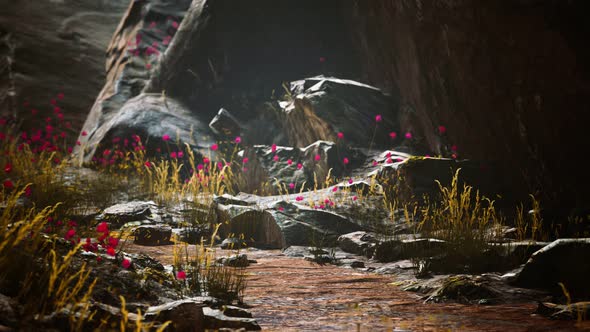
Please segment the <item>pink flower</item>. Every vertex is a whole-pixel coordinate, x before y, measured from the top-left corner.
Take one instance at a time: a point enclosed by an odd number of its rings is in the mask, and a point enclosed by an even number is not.
[[[210,146],[211,150],[215,151],[218,150],[218,144],[213,144]]]
[[[289,183],[289,187],[290,189],[294,189],[295,188],[295,184],[293,183]]]
[[[175,29],[177,29],[179,25],[178,22],[174,21],[172,23],[172,27]]]
[[[378,162],[377,161],[373,161],[372,166],[374,167],[378,166]]]
[[[324,63],[326,60],[326,58],[324,57],[319,57],[319,61],[320,63]]]
[[[375,116],[375,120],[376,122],[380,122],[382,121],[382,117],[380,114]]]
[[[203,164],[209,164],[210,163],[210,159],[206,157],[204,157],[203,160]]]
[[[272,144],[271,148],[271,152],[274,153],[275,153],[277,149],[277,145],[276,144]]]
[[[170,136],[166,134],[162,136],[162,138],[164,141],[168,141],[170,140]]]
[[[244,160],[242,160],[245,165],[249,160],[246,156],[245,158],[242,159]]]
[[[204,166],[203,168],[203,164],[198,164],[197,166],[197,170],[201,171],[202,169],[203,171]]]
[[[452,145],[451,147],[451,151],[457,151],[457,146],[456,145]]]
[[[353,179],[351,177],[348,181],[349,184],[352,184],[353,183]]]
[[[408,139],[412,139],[412,135],[411,132],[407,132],[405,135],[405,138]]]
[[[343,160],[343,162],[345,165],[349,163],[349,159],[346,157],[344,157]]]
[[[152,65],[150,63],[146,63],[146,67],[145,65],[146,69],[149,69],[147,70],[151,69]]]
[[[277,209],[280,211],[284,211],[284,206],[283,208],[282,206]]]
[[[184,271],[178,271],[176,275],[176,278],[179,280],[185,280],[186,278],[186,272]]]
[[[288,158],[287,163],[289,166],[293,164],[291,163],[293,163],[291,159],[289,159]]]
[[[296,199],[296,201],[301,201],[305,198],[302,196],[297,196]]]
[[[183,158],[184,154],[183,151],[178,151],[177,154],[178,158]]]
[[[446,127],[442,125],[440,125],[439,124],[438,129],[440,135],[444,135],[446,132]]]
[[[314,158],[315,161],[320,161],[321,159],[321,155],[320,154],[316,154]]]
[[[297,167],[298,170],[302,168],[303,166],[300,162],[299,164],[298,162]]]
[[[220,170],[224,169],[223,168],[223,163],[222,162],[218,162],[217,164],[217,168]]]
[[[274,155],[273,159],[276,163],[277,161],[278,163],[279,159],[278,155]]]
[[[338,191],[338,187],[334,186],[332,189],[332,192],[337,192]]]
[[[152,167],[151,166],[151,163],[148,161],[147,161],[143,164],[148,168]]]
[[[87,132],[86,131],[82,131],[81,136],[87,136]]]
[[[69,240],[75,236],[76,232],[74,229],[69,229],[66,233],[64,237],[67,240]]]
[[[344,138],[344,134],[341,132],[339,132],[338,131],[337,136],[339,139],[343,139]]]
[[[123,259],[122,263],[122,267],[126,269],[128,269],[131,265],[131,261],[129,259],[125,258],[126,259]]]
[[[394,162],[393,161],[391,157],[387,158],[386,162],[389,164]]]
[[[240,136],[237,136],[234,141],[235,141],[236,144],[240,144],[242,140]]]
[[[389,135],[391,139],[395,139],[397,137],[397,133],[395,132],[390,132]]]
[[[353,196],[352,199],[354,201],[355,201],[359,198],[357,196]]]

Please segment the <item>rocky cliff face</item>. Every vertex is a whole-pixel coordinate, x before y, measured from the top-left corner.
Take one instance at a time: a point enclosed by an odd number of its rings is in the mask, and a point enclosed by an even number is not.
[[[405,110],[405,127],[418,133],[435,152],[448,153],[454,145],[460,157],[485,160],[498,164],[504,170],[505,178],[519,194],[540,193],[549,205],[587,205],[590,191],[588,187],[589,179],[585,164],[577,160],[589,147],[586,129],[590,104],[589,48],[585,40],[590,28],[585,16],[590,6],[587,1],[427,1],[355,1],[350,10],[353,29],[365,74],[363,81],[399,93]],[[440,125],[445,126],[446,132],[443,136],[437,131]]]
[[[53,106],[49,102],[59,94],[63,93],[63,100],[59,100],[60,106],[64,111],[64,121],[71,123],[71,128],[80,128],[88,113],[90,107],[104,83],[105,73],[105,50],[129,1],[123,0],[56,0],[22,1],[0,0],[0,117],[16,117],[18,122],[23,121],[25,128],[30,128],[33,124],[38,125],[38,118],[44,118],[53,114]]]

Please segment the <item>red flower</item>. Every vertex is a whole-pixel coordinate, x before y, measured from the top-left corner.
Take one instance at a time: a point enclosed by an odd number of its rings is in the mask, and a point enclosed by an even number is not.
[[[12,170],[12,165],[9,163],[8,162],[5,166],[4,170],[6,173],[10,173]]]
[[[289,166],[292,165],[292,161],[293,160],[289,159],[288,158],[287,163]]]
[[[343,160],[343,162],[345,165],[349,163],[349,160],[346,156]]]
[[[29,186],[25,188],[24,194],[26,197],[30,197],[32,194],[32,190],[31,186]]]
[[[207,157],[204,157],[203,160],[203,164],[207,164],[211,162],[210,161]]]
[[[274,161],[277,162],[279,161],[279,156],[278,155],[274,155],[273,158]]]
[[[97,232],[102,233],[107,233],[109,232],[108,225],[106,222],[101,222],[97,227]]]
[[[108,247],[107,250],[107,254],[111,256],[115,256],[116,254],[116,252],[114,248],[112,247]]]
[[[177,156],[176,152],[171,152],[170,155],[171,158],[176,159],[177,157]]]
[[[235,139],[235,143],[238,144],[240,144],[242,140],[240,136],[237,136]]]
[[[297,169],[300,169],[304,166],[300,163],[297,164]]]
[[[64,93],[61,92],[57,94],[57,98],[61,100],[62,99],[64,99]]]
[[[296,199],[296,201],[301,201],[305,198],[302,196],[297,196]]]
[[[250,159],[246,157],[244,158],[243,159],[243,163],[246,164],[249,160]]]
[[[171,140],[170,139],[170,136],[166,134],[162,136],[162,140],[167,141]]]
[[[339,139],[343,139],[344,138],[344,134],[341,132],[339,132],[338,131],[337,136]]]
[[[218,144],[212,144],[210,148],[212,148],[210,149],[214,151],[218,150]]]
[[[397,137],[397,133],[395,132],[390,132],[389,135],[391,139],[395,139]]]
[[[276,144],[272,144],[271,148],[271,152],[274,153],[275,153],[277,149],[277,145]]]
[[[109,246],[113,248],[116,248],[119,243],[119,239],[118,238],[110,237],[108,239]]]
[[[74,229],[69,229],[64,237],[67,240],[69,240],[75,236],[76,232]]]
[[[316,154],[314,158],[315,161],[320,161],[321,159],[321,155],[317,154]]]
[[[380,114],[375,116],[375,121],[378,122],[382,121],[382,117]]]
[[[86,131],[82,131],[81,136],[87,136],[87,132]]]
[[[3,183],[4,188],[8,190],[10,190],[14,188],[14,185],[12,181],[10,180],[5,180]]]
[[[185,280],[186,278],[186,272],[182,271],[178,271],[176,275],[176,278],[179,280]]]
[[[128,269],[131,265],[131,261],[129,259],[125,258],[126,259],[123,259],[122,263],[122,267],[126,269]]]
[[[438,127],[439,134],[444,135],[446,132],[446,127],[441,125],[439,126]]]
[[[151,166],[150,162],[148,161],[147,161],[143,164],[147,167],[150,168]]]

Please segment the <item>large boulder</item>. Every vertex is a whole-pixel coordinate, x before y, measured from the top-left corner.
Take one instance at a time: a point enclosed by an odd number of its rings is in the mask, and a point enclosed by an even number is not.
[[[54,106],[49,103],[53,100],[63,112],[63,124],[69,122],[72,128],[80,128],[86,118],[89,109],[104,83],[105,75],[104,53],[115,30],[129,3],[128,0],[39,1],[31,2],[22,1],[0,0],[0,25],[0,118],[14,117],[19,124],[22,120],[23,129],[32,129],[47,117],[52,115]]]
[[[93,156],[97,150],[102,151],[97,157],[107,161],[115,158],[117,150],[132,149],[133,145],[142,144],[148,156],[167,156],[173,153],[179,158],[187,157],[184,152],[187,145],[198,155],[213,153],[208,150],[213,141],[209,127],[184,105],[173,99],[160,94],[142,94],[128,101],[123,107],[111,113],[109,118],[97,123],[91,135],[81,146],[83,152],[79,158]],[[136,142],[139,136],[142,142]],[[184,151],[180,155],[177,151]]]
[[[366,148],[387,148],[396,143],[401,143],[402,139],[393,139],[388,133],[399,131],[397,100],[386,95],[377,88],[358,82],[330,77],[318,76],[290,83],[292,100],[280,104],[286,114],[284,127],[291,145],[299,147],[306,146],[318,140],[336,141],[340,140],[354,146]],[[342,133],[342,137],[338,137],[338,133]]]
[[[192,1],[188,0],[173,1],[169,0],[150,0],[146,1],[131,1],[111,40],[107,50],[106,73],[106,81],[103,86],[87,116],[77,141],[82,142],[82,147],[73,150],[84,163],[90,161],[96,151],[95,144],[102,142],[110,126],[105,127],[103,124],[120,114],[119,110],[130,99],[139,95],[156,67],[162,53],[164,53],[172,43],[177,29]],[[121,137],[129,138],[131,134],[146,134],[142,133],[125,132]],[[161,95],[167,92],[160,90],[155,92]]]
[[[537,288],[550,290],[558,294],[563,293],[559,283],[562,283],[565,288],[573,298],[580,299],[587,299],[590,294],[590,288],[588,282],[590,274],[590,264],[586,264],[590,259],[590,238],[583,238],[579,239],[559,239],[544,247],[533,254],[516,276],[513,282],[517,286],[529,288]]]

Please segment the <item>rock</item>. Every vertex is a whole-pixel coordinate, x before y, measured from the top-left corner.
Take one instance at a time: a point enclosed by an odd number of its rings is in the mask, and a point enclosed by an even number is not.
[[[452,276],[445,279],[441,287],[436,290],[433,294],[429,296],[426,302],[438,302],[452,301],[467,304],[480,303],[494,301],[500,297],[500,293],[486,285],[486,283],[471,277],[463,275],[458,276]]]
[[[530,257],[533,253],[541,249],[551,243],[547,242],[534,241],[523,241],[509,242],[497,244],[490,244],[492,249],[498,251],[499,253],[506,261],[507,266],[511,267],[515,267],[526,262]]]
[[[227,110],[222,108],[212,120],[209,124],[209,126],[213,131],[213,132],[219,136],[232,139],[237,136],[241,136],[242,128],[237,119],[230,114]]]
[[[128,4],[127,11],[121,20],[112,38],[107,50],[106,71],[106,81],[99,94],[95,98],[94,104],[87,116],[79,136],[77,140],[82,144],[74,150],[80,161],[90,162],[96,151],[95,143],[102,142],[106,145],[101,148],[106,148],[113,143],[105,135],[113,126],[112,119],[121,116],[120,110],[127,101],[139,95],[150,77],[154,73],[162,54],[174,43],[177,30],[174,25],[181,22],[191,2],[190,0],[169,0],[155,1],[148,1],[133,1]],[[120,139],[129,139],[131,134],[143,135],[147,132],[126,133]],[[163,90],[155,91],[159,96],[163,95]],[[112,132],[113,135],[121,135],[121,132]],[[168,133],[172,137],[176,132]]]
[[[229,305],[225,305],[222,307],[222,311],[225,316],[232,317],[251,318],[253,317],[251,313],[244,309],[239,307]]]
[[[224,311],[216,309],[205,307],[203,310],[205,317],[205,323],[204,328],[210,330],[218,330],[223,328],[240,329],[244,329],[247,331],[257,331],[262,329],[258,324],[255,319],[251,318],[241,317],[234,317],[225,315]]]
[[[0,293],[0,325],[12,326],[14,327],[17,325],[18,321],[15,310],[14,309],[15,301],[11,298]]]
[[[271,146],[257,145],[240,152],[240,156],[248,157],[249,161],[246,173],[250,180],[249,187],[245,188],[251,192],[270,180],[274,183],[278,181],[283,187],[282,192],[296,193],[300,191],[301,186],[305,184],[305,189],[313,189],[318,185],[322,185],[330,170],[330,175],[339,178],[348,174],[365,161],[365,155],[359,150],[337,145],[328,141],[315,141],[308,145],[300,148],[277,146],[274,153]],[[278,193],[275,185],[267,189],[272,193]],[[287,187],[291,182],[296,186],[292,189]],[[347,164],[344,163],[344,157],[347,157]],[[301,168],[296,166],[301,163]],[[319,160],[315,159],[319,155]]]
[[[573,299],[583,299],[590,296],[590,287],[588,287],[588,277],[590,274],[590,265],[583,262],[590,262],[590,238],[581,238],[579,239],[560,239],[553,242],[532,254],[530,258],[525,264],[520,272],[517,274],[513,284],[520,287],[545,289],[551,291],[555,294],[562,294],[562,290],[558,283],[562,283]]]
[[[237,236],[242,236],[245,241],[257,248],[277,249],[285,247],[285,240],[280,227],[272,215],[266,211],[248,210],[230,219],[229,223],[220,227],[220,234],[233,234]]]
[[[373,256],[373,252],[375,245],[378,241],[373,234],[361,231],[351,233],[342,235],[338,239],[338,244],[341,249],[347,252],[353,253],[359,255],[371,257]]]
[[[166,245],[171,244],[172,229],[170,226],[159,224],[155,225],[149,225],[141,226],[137,227],[134,231],[134,243],[136,244],[150,246]]]
[[[218,259],[217,262],[226,266],[241,268],[243,268],[249,266],[250,262],[246,254],[240,254],[238,255],[234,255],[227,257],[223,257]]]
[[[149,307],[144,315],[146,319],[153,319],[157,316],[157,320],[162,322],[171,321],[171,327],[176,331],[202,331],[207,327],[206,322],[207,320],[204,315],[204,309],[205,311],[204,303],[196,299],[184,299],[156,306]]]
[[[160,94],[142,94],[129,100],[120,108],[116,111],[111,112],[108,121],[101,122],[86,141],[83,147],[84,158],[87,162],[95,153],[98,147],[102,148],[98,161],[105,160],[109,161],[112,151],[130,149],[123,144],[125,140],[137,144],[137,137],[139,137],[147,155],[151,157],[169,157],[171,143],[176,145],[178,150],[184,150],[188,147],[200,158],[202,154],[208,154],[215,153],[209,150],[210,145],[214,142],[209,128],[194,114],[185,105],[170,97],[164,97]],[[184,151],[185,156],[178,159],[182,160],[189,155]]]
[[[456,170],[460,169],[459,176],[459,188],[465,184],[469,185],[480,191],[481,195],[492,198],[499,194],[503,193],[499,182],[492,174],[492,170],[488,170],[487,176],[482,176],[483,172],[481,163],[467,160],[458,160],[442,158],[431,158],[411,156],[407,155],[403,157],[395,156],[392,151],[386,151],[385,155],[381,154],[380,159],[385,158],[379,170],[379,177],[387,182],[380,183],[387,188],[399,187],[398,196],[401,201],[409,200],[413,197],[421,199],[426,195],[432,198],[437,196],[440,192],[439,186],[437,180],[443,187],[449,187]],[[386,161],[390,158],[392,159],[393,163]],[[391,153],[392,157],[386,157]],[[386,179],[394,179],[391,181]]]
[[[365,268],[365,263],[361,261],[355,260],[349,264],[351,268],[356,268],[360,269]]]
[[[554,319],[569,320],[583,320],[590,315],[590,302],[578,302],[572,303],[568,305],[563,305],[546,302],[539,302],[535,313],[547,317]]]
[[[342,132],[345,136],[345,142],[354,146],[366,148],[370,141],[375,148],[385,148],[391,146],[391,139],[388,134],[392,131],[398,132],[399,124],[397,111],[399,102],[394,98],[385,95],[377,88],[354,81],[322,76],[317,76],[298,81],[292,82],[290,87],[293,98],[290,102],[282,103],[281,106],[286,114],[286,121],[285,128],[290,144],[297,147],[306,146],[318,140],[330,141],[335,142],[339,140],[337,133]],[[382,115],[378,124],[375,119],[376,115]]]
[[[141,221],[146,219],[152,215],[158,209],[153,201],[133,201],[131,202],[123,203],[114,205],[105,209],[96,219],[100,220],[104,219],[119,226],[128,222]]]
[[[193,227],[178,229],[173,229],[173,232],[176,234],[178,242],[179,241],[185,242],[189,244],[199,244],[203,241],[205,243],[209,243],[212,235],[210,227],[207,225],[198,225],[197,227]]]
[[[220,245],[221,249],[239,249],[246,248],[248,247],[248,243],[244,239],[233,237],[228,238],[224,239]]]
[[[394,239],[382,241],[376,244],[373,259],[383,262],[390,262],[410,258],[427,257],[443,253],[447,245],[445,241],[437,239],[425,238],[418,239],[406,239],[404,240]]]
[[[73,3],[61,1],[50,1],[30,3],[10,1],[2,1],[0,20],[0,118],[17,115],[20,128],[27,130],[39,127],[40,115],[46,112],[53,113],[53,106],[48,110],[49,103],[53,99],[63,112],[65,122],[69,122],[72,128],[80,128],[86,119],[87,113],[104,83],[105,78],[104,65],[105,51],[114,32],[129,3],[123,0],[107,0],[103,1],[84,0]],[[33,108],[40,113],[32,112]]]

